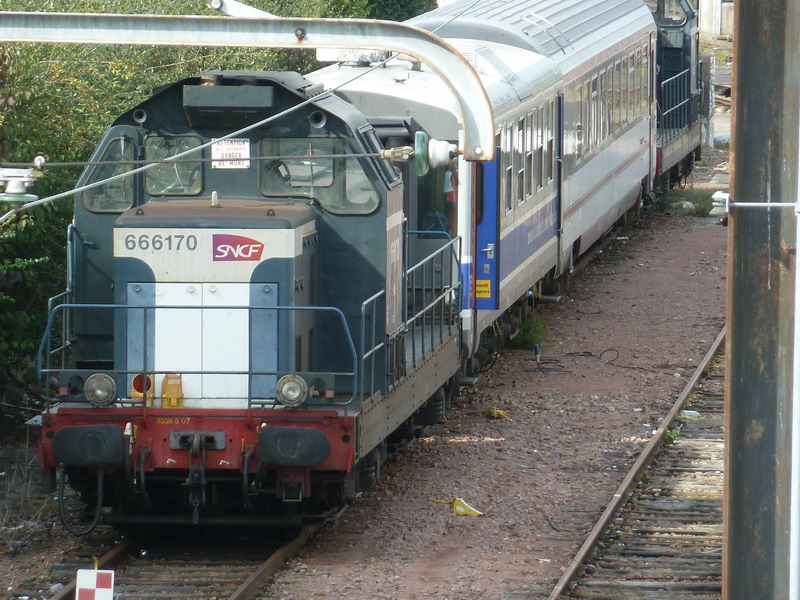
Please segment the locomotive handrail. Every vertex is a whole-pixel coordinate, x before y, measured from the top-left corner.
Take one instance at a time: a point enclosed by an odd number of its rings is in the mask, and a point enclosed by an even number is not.
[[[426,298],[429,292],[436,293],[421,309],[414,306],[414,314],[407,318],[392,339],[398,339],[402,343],[403,336],[410,333],[411,345],[410,356],[403,355],[404,362],[410,358],[412,366],[417,364],[417,322],[423,321],[429,316],[431,329],[429,339],[425,335],[425,323],[423,323],[420,348],[423,358],[427,348],[432,349],[436,340],[433,329],[437,323],[439,327],[439,340],[443,339],[446,325],[447,333],[451,333],[453,325],[453,310],[451,304],[446,301],[448,296],[460,297],[459,292],[462,284],[460,264],[460,237],[452,238],[445,232],[437,232],[445,235],[449,238],[448,242],[404,272],[404,289],[411,285],[414,290],[417,282],[415,275],[418,271],[422,271],[421,293]],[[375,318],[377,302],[385,295],[385,291],[381,290],[365,300],[361,306],[361,353],[360,386],[359,391],[363,401],[367,376],[366,365],[367,359],[372,359],[370,366],[370,396],[375,393],[375,356],[380,350],[388,347],[385,340],[380,341],[376,340],[377,326]],[[436,257],[449,254],[449,282],[441,281],[437,286],[435,278]],[[371,310],[373,317],[370,340],[367,344],[367,315]],[[426,281],[426,267],[430,267],[430,282]],[[404,299],[404,314],[408,313],[407,299]],[[387,384],[390,374],[393,378],[395,373],[389,373],[389,366],[387,362]],[[406,234],[423,234],[428,232],[407,231]],[[393,357],[387,356],[387,361]]]
[[[405,322],[405,330],[410,332],[412,353],[411,364],[416,367],[416,349],[417,323],[422,320],[424,326],[420,328],[422,337],[420,347],[422,358],[427,347],[433,348],[435,340],[432,328],[430,334],[430,339],[426,341],[425,333],[424,320],[427,315],[435,317],[435,309],[439,307],[438,323],[439,327],[439,339],[443,339],[445,322],[447,326],[447,333],[451,333],[453,318],[453,312],[452,303],[446,302],[446,298],[456,293],[456,297],[460,298],[459,291],[462,285],[462,278],[460,265],[461,237],[456,236],[413,266],[407,269],[405,275],[406,288],[417,289],[417,272],[421,272],[421,287],[423,299],[427,296],[428,291],[434,293],[437,288],[442,290],[419,309],[414,302],[410,312],[406,306],[406,314],[412,313]],[[435,269],[437,256],[442,256],[446,253],[450,253],[449,268],[449,283],[445,285],[444,274],[444,257],[442,259],[441,283],[437,286]],[[430,282],[426,285],[426,269],[430,266]],[[447,307],[447,315],[444,314]]]
[[[331,405],[343,406],[352,403],[356,398],[358,387],[358,357],[354,343],[343,312],[337,307],[299,306],[263,306],[221,305],[208,306],[188,305],[162,305],[80,304],[65,303],[54,307],[50,313],[37,354],[37,372],[41,381],[48,374],[55,373],[62,369],[53,368],[50,364],[52,350],[48,346],[57,313],[72,311],[78,309],[92,310],[99,309],[155,311],[166,310],[251,310],[284,311],[329,312],[338,316],[352,357],[352,372],[314,372],[314,374],[353,377],[352,393],[349,399],[341,402],[330,402]],[[206,374],[223,375],[279,375],[287,370],[265,371],[203,371],[181,370],[181,374],[198,375]],[[167,371],[155,370],[147,368],[147,351],[143,352],[144,369],[117,368],[105,369],[76,369],[77,372],[84,371],[100,372],[107,371],[127,375],[142,373],[166,373]],[[46,367],[42,362],[45,356],[47,357]],[[253,402],[248,393],[248,404]]]
[[[377,312],[376,308],[373,308],[372,330],[371,342],[372,346],[369,350],[365,350],[366,346],[366,318],[369,306],[376,307],[378,299],[385,295],[385,291],[381,290],[363,302],[361,306],[361,326],[360,330],[361,338],[361,366],[359,382],[360,386],[359,391],[361,401],[365,401],[364,391],[366,376],[366,361],[371,358],[370,369],[370,397],[375,393],[375,358],[372,358],[378,351],[386,346],[385,342],[376,342],[376,321],[375,316]]]
[[[494,151],[494,124],[491,103],[476,71],[454,47],[434,34],[409,24],[385,21],[358,19],[257,18],[91,14],[19,12],[0,11],[0,41],[24,42],[102,44],[212,46],[219,47],[337,48],[376,49],[409,55],[425,63],[439,76],[452,92],[460,109],[463,134],[463,154],[466,160],[492,160]]]
[[[664,143],[675,137],[683,130],[691,125],[690,103],[692,98],[689,93],[690,85],[690,70],[687,69],[661,82],[661,102],[658,106],[661,133]]]
[[[66,245],[67,263],[67,275],[66,279],[67,285],[66,289],[62,292],[48,299],[48,314],[52,311],[57,301],[66,298],[71,298],[73,293],[74,285],[74,245],[75,227],[73,223],[70,223],[67,228],[67,240]],[[71,331],[71,326],[70,313],[66,311],[64,320],[62,324],[62,344],[57,348],[51,349],[50,354],[53,355],[60,352],[62,368],[65,368],[65,352],[72,344],[67,332]]]

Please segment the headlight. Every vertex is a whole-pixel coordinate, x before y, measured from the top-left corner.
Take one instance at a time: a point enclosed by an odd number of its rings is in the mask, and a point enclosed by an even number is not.
[[[308,395],[308,387],[305,381],[299,376],[292,374],[287,374],[279,379],[276,386],[276,398],[282,404],[288,407],[296,407],[302,404],[306,399]]]
[[[113,378],[106,374],[102,373],[95,373],[88,378],[84,385],[84,393],[88,401],[95,407],[104,407],[109,405],[117,399],[117,387]]]

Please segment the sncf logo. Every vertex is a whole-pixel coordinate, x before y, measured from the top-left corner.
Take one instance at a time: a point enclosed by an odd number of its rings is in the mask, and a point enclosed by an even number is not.
[[[256,240],[242,236],[226,234],[214,234],[212,240],[214,261],[257,261],[261,259],[264,244]]]

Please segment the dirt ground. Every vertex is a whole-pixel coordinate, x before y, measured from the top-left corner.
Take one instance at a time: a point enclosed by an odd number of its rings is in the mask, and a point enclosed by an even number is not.
[[[388,465],[380,483],[352,505],[342,520],[319,535],[311,546],[281,574],[261,598],[277,599],[334,598],[471,600],[475,598],[546,598],[636,457],[724,325],[726,229],[714,219],[649,212],[637,226],[619,234],[574,281],[559,303],[537,307],[548,337],[538,364],[530,351],[507,351],[473,389],[466,390],[445,422],[429,429],[424,437]],[[689,188],[704,189],[725,153],[715,152],[689,182]],[[459,516],[439,502],[458,498],[484,514],[480,516]],[[485,410],[504,409],[509,419],[485,417]]]
[[[291,600],[313,598],[405,599],[545,598],[633,461],[724,324],[726,231],[715,219],[649,211],[637,225],[618,233],[583,273],[575,277],[560,302],[536,307],[547,336],[538,364],[530,351],[507,351],[473,388],[464,390],[444,423],[435,426],[386,466],[380,482],[352,505],[341,520],[321,532],[307,549],[280,574],[262,598]],[[30,442],[25,453],[8,447],[0,455],[0,597],[77,543],[56,525],[53,497],[21,491],[35,478],[35,457]],[[710,152],[688,185],[706,190],[717,165],[727,160],[724,151]],[[483,515],[457,516],[446,503],[459,497]],[[489,418],[484,413],[493,409],[505,411],[508,418]]]

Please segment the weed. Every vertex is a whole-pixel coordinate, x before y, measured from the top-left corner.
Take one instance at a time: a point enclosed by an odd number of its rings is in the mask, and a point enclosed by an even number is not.
[[[523,324],[516,336],[510,341],[509,346],[514,349],[528,350],[533,351],[537,343],[541,348],[549,341],[543,321],[539,318],[534,316]]]
[[[680,426],[679,425],[670,428],[666,430],[663,439],[665,444],[672,444],[676,442],[680,435]]]
[[[713,201],[711,192],[705,190],[685,189],[681,190],[676,188],[669,191],[658,199],[655,204],[657,209],[663,212],[672,211],[680,215],[689,216],[695,216],[708,217],[713,207]]]

